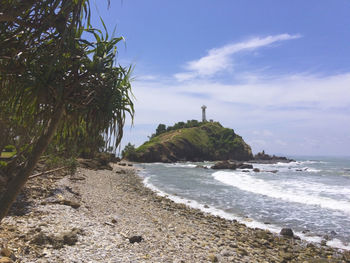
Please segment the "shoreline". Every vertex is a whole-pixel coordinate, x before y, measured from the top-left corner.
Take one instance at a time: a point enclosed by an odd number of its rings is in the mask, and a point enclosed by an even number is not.
[[[265,223],[253,219],[243,215],[237,215],[230,213],[226,212],[221,209],[202,204],[195,200],[168,193],[161,190],[152,184],[148,182],[148,177],[144,176],[139,173],[139,176],[143,179],[142,181],[145,186],[153,191],[158,195],[162,197],[167,198],[177,203],[184,204],[190,208],[197,209],[203,212],[213,216],[218,216],[224,219],[229,220],[236,220],[251,229],[258,228],[262,230],[267,230],[273,233],[278,235],[283,227],[270,223]],[[336,238],[333,238],[329,240],[325,240],[322,236],[312,235],[307,235],[301,232],[295,232],[293,228],[294,235],[302,239],[303,241],[320,245],[321,242],[327,242],[327,245],[336,249],[346,250],[350,250],[350,244],[346,245],[340,240]],[[143,168],[139,168],[142,170]]]
[[[35,202],[30,213],[23,216],[7,217],[0,227],[16,227],[20,235],[14,240],[7,240],[8,245],[23,262],[179,262],[322,262],[350,262],[350,253],[330,247],[317,245],[305,241],[283,237],[261,229],[252,229],[237,221],[220,218],[175,202],[165,197],[161,197],[143,184],[141,177],[137,175],[135,168],[113,165],[113,171],[95,171],[79,168],[75,175],[65,177],[57,181],[54,187],[54,195]],[[61,233],[74,230],[76,238],[74,245],[64,244],[59,249],[49,242],[36,243],[32,241],[39,235],[43,237],[51,234],[57,236]],[[64,202],[53,202],[58,198],[65,199],[79,203],[79,208],[74,208]],[[139,236],[141,242],[131,243],[131,238]],[[1,236],[1,242],[7,241]]]

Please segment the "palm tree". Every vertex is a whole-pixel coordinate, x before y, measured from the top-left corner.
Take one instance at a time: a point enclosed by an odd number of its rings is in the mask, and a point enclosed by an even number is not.
[[[19,1],[3,0],[0,5],[0,47],[0,83],[1,87],[0,100],[0,117],[1,129],[8,131],[0,140],[0,145],[10,141],[16,146],[18,154],[7,166],[0,166],[0,173],[7,174],[8,182],[5,190],[0,197],[0,221],[4,218],[32,172],[40,157],[45,151],[53,137],[74,139],[80,136],[82,130],[88,133],[91,138],[97,138],[103,131],[118,146],[123,134],[124,123],[127,113],[133,117],[134,111],[132,99],[130,79],[131,67],[115,66],[116,46],[123,38],[109,37],[105,27],[105,33],[90,26],[90,10],[89,1],[85,0],[66,1],[62,0],[34,1]],[[90,33],[95,39],[91,42],[82,37]]]

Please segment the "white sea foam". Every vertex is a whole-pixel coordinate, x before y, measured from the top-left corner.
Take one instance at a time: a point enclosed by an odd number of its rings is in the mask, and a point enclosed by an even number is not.
[[[277,170],[280,172],[291,172],[289,171],[298,172],[314,173],[318,173],[322,172],[322,170],[307,166],[297,165],[283,164],[285,165],[271,164],[258,164],[253,166],[256,168],[258,168],[263,171],[276,170]]]
[[[309,205],[314,205],[333,210],[339,210],[350,214],[350,200],[337,200],[319,195],[321,193],[330,189],[326,187],[322,189],[319,185],[310,185],[299,182],[296,184],[293,182],[282,182],[280,181],[275,183],[270,181],[265,181],[254,176],[241,172],[231,172],[220,171],[213,173],[213,177],[217,180],[225,184],[233,186],[242,190],[262,195],[273,198],[275,198],[290,202],[294,202]],[[348,194],[347,190],[344,194]]]
[[[303,172],[318,173],[322,172],[322,170],[306,166],[302,166],[304,167],[296,167],[288,169],[288,170],[292,169],[292,171],[298,172],[302,171]]]
[[[299,163],[304,164],[325,164],[328,162],[322,161],[311,160],[308,160],[304,161],[299,161]]]
[[[303,167],[305,168],[302,168],[305,172],[318,173],[322,171],[322,170],[317,169],[308,167]]]
[[[288,163],[284,162],[278,162],[275,164],[270,164],[273,166],[283,166],[281,167],[286,166],[295,166],[299,164],[299,162],[286,162]]]
[[[152,163],[143,163],[138,165],[143,166],[152,166],[157,165],[162,166],[165,164],[160,162],[159,162],[156,162]]]
[[[181,203],[186,205],[189,207],[201,210],[201,211],[230,220],[236,220],[250,228],[257,228],[267,230],[277,234],[281,231],[281,227],[273,224],[265,224],[261,222],[250,219],[245,218],[223,211],[225,210],[215,208],[210,206],[209,208],[204,204],[202,204],[196,201],[173,195],[167,194],[166,192],[162,191],[151,183],[149,182],[151,177],[147,175],[143,181],[144,185],[154,191],[157,195],[165,197],[177,203]],[[295,235],[299,236],[300,238],[309,242],[314,242],[321,243],[322,238],[318,236],[313,236],[305,235],[300,232],[295,232]],[[335,239],[327,242],[328,245],[338,248],[350,250],[350,245],[342,243],[339,239]],[[145,176],[144,172],[142,177]]]
[[[165,167],[174,168],[172,167],[185,168],[193,168],[197,167],[197,165],[189,163],[173,163],[169,164],[164,164]]]
[[[314,173],[318,173],[322,172],[322,170],[314,168],[308,166],[304,166],[298,165],[299,166],[293,165],[286,165],[268,164],[269,165],[263,164],[259,164],[261,165],[255,165],[254,167],[264,171],[265,170],[277,170],[280,172],[291,172],[289,171],[298,172]]]
[[[342,249],[350,250],[350,244],[344,244],[341,240],[337,239],[333,239],[329,241],[327,241],[327,245],[330,246]]]

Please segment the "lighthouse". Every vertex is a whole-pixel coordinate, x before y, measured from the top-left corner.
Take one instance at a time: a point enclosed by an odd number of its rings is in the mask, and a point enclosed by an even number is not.
[[[208,108],[204,105],[201,107],[202,111],[202,122],[206,122],[206,108]]]

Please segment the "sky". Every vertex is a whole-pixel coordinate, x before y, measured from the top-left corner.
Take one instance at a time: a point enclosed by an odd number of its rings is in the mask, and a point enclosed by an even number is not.
[[[124,132],[122,147],[129,142],[138,146],[146,141],[160,123],[172,125],[176,122],[194,119],[201,120],[201,105],[207,105],[207,118],[219,121],[222,125],[233,129],[251,146],[254,154],[264,149],[269,154],[300,155],[329,155],[350,156],[350,0],[295,0],[291,1],[269,0],[175,0],[111,0],[111,5],[107,9],[107,0],[91,0],[92,23],[102,29],[99,16],[102,17],[110,34],[116,28],[115,35],[124,37],[126,42],[118,46],[118,63],[124,66],[132,65],[134,69],[132,87],[135,98],[135,113],[134,124],[128,119]]]

